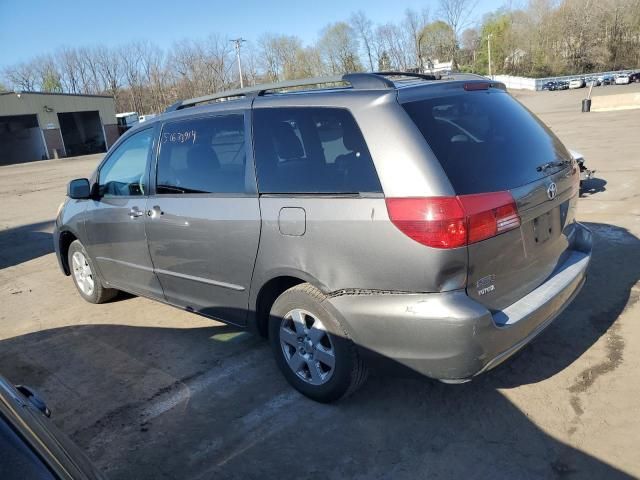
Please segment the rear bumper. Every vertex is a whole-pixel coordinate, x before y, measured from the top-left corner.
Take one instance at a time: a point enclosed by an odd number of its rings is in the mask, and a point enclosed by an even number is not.
[[[493,313],[466,295],[464,290],[430,294],[355,294],[329,297],[325,302],[326,307],[342,320],[355,343],[365,352],[390,359],[429,377],[455,383],[465,381],[500,364],[528,343],[556,318],[578,293],[584,283],[591,256],[591,233],[582,225],[576,224],[572,250],[569,256],[542,285],[506,309]]]

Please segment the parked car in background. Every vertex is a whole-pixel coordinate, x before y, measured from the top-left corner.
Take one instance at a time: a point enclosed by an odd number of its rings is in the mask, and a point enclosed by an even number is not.
[[[562,81],[558,81],[556,86],[556,90],[565,90],[569,89],[569,83],[568,81],[560,80]]]
[[[613,75],[607,74],[599,77],[598,78],[599,82],[600,80],[601,85],[610,85],[614,84],[615,80]]]
[[[585,80],[582,78],[577,78],[575,79],[571,79],[569,83],[569,89],[574,89],[581,88],[585,87]]]
[[[557,82],[555,81],[549,81],[545,83],[544,83],[542,87],[543,92],[545,90],[552,91],[556,90],[557,84]]]
[[[615,78],[615,84],[618,85],[622,85],[629,84],[630,82],[630,76],[627,74],[617,74]]]
[[[71,276],[81,297],[91,303],[105,302],[122,290],[159,300],[185,310],[260,332],[269,338],[277,366],[293,387],[318,402],[334,401],[354,391],[366,380],[366,359],[382,357],[447,383],[463,383],[501,363],[538,335],[576,295],[584,283],[591,256],[591,233],[575,219],[580,177],[576,163],[554,133],[506,92],[504,84],[474,75],[435,76],[391,73],[351,73],[344,76],[264,85],[177,102],[167,112],[132,129],[111,148],[90,179],[75,179],[68,185],[68,199],[60,208],[53,234],[55,250],[63,273]],[[326,88],[298,89],[320,84]]]
[[[74,480],[102,478],[82,452],[49,421],[50,412],[42,399],[31,389],[25,386],[15,387],[0,375],[0,475],[3,480],[52,479],[63,479]]]
[[[156,114],[146,114],[144,115],[140,115],[138,118],[139,122],[143,122],[148,121],[152,119],[158,115]]]
[[[631,82],[640,83],[640,70],[639,72],[635,72],[629,75],[629,81]]]
[[[590,77],[586,79],[585,80],[586,86],[589,87],[594,86],[592,87],[597,87],[601,85],[601,83],[598,77]]]
[[[136,112],[125,112],[116,114],[116,117],[119,134],[121,135],[131,128],[139,122],[138,113]]]

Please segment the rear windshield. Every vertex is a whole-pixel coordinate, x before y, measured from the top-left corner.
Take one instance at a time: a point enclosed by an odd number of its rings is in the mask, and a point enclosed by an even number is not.
[[[492,90],[468,92],[404,103],[403,106],[423,135],[448,176],[456,192],[462,194],[507,190],[526,184],[556,172],[563,167],[553,167],[538,171],[538,167],[548,162],[558,162],[570,159],[570,155],[554,134],[531,113],[506,93]]]

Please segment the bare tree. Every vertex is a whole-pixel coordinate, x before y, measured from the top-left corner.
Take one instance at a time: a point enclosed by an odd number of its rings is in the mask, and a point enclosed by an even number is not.
[[[454,68],[457,67],[457,57],[458,49],[457,40],[462,30],[469,25],[471,15],[476,5],[476,0],[440,0],[439,11],[444,20],[453,31],[455,41],[451,53],[451,59],[453,62]]]
[[[480,33],[474,28],[468,28],[463,31],[461,35],[461,50],[462,56],[461,61],[470,66],[472,72],[476,72],[476,55],[481,43]]]
[[[417,67],[422,72],[424,68],[424,56],[423,47],[425,42],[424,33],[425,26],[427,25],[429,16],[428,10],[424,9],[420,14],[408,8],[405,13],[404,25],[409,33],[411,41],[411,50],[413,58],[413,65]]]
[[[377,54],[377,58],[379,65],[384,56],[384,64],[389,66],[392,70],[407,70],[413,67],[411,48],[412,41],[406,30],[400,26],[392,23],[388,23],[383,25],[379,25],[375,31],[375,46]]]
[[[78,77],[77,66],[77,53],[75,49],[67,48],[62,48],[56,55],[56,60],[61,72],[61,80],[65,91],[69,93],[80,93],[80,81]]]
[[[469,25],[470,18],[477,3],[475,0],[439,0],[439,13],[443,19],[452,29],[457,37],[463,29]]]
[[[364,51],[365,57],[368,62],[369,68],[370,71],[374,71],[373,46],[374,41],[373,36],[373,23],[362,10],[352,14],[350,18],[350,24],[353,30],[357,33]]]
[[[11,85],[14,90],[31,91],[36,90],[38,74],[33,61],[29,62],[21,63],[10,67],[6,67],[3,71],[3,75],[9,85]]]
[[[318,48],[328,73],[335,74],[349,72],[362,71],[362,66],[358,56],[359,43],[351,26],[345,22],[338,22],[327,26],[322,30],[321,37],[318,43]]]
[[[263,66],[270,81],[298,78],[300,73],[298,66],[298,60],[303,51],[302,42],[298,37],[272,34],[265,34],[260,37],[259,44],[263,62]]]
[[[97,48],[95,51],[96,61],[103,91],[117,98],[122,85],[122,62],[120,57],[116,51],[103,46]]]

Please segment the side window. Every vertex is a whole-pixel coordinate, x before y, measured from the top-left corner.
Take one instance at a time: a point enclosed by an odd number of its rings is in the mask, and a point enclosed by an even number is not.
[[[0,451],[2,452],[3,478],[6,478],[5,475],[11,478],[28,478],[44,480],[50,479],[53,480],[58,477],[52,474],[49,469],[31,448],[27,442],[14,431],[8,420],[0,413]]]
[[[146,169],[148,157],[153,141],[153,129],[147,129],[131,136],[120,145],[116,149],[102,166],[99,173],[99,192],[101,196],[137,196],[144,195],[146,191]]]
[[[365,141],[352,115],[346,109],[292,107],[288,108],[267,108],[254,110],[255,155],[259,189],[261,193],[344,193],[381,192],[381,186]]]
[[[246,185],[249,181],[244,180],[250,178],[246,173],[246,155],[244,118],[241,113],[221,116],[182,120],[165,124],[160,137],[160,151],[158,159],[156,188],[157,194],[210,193],[244,193],[250,190]]]

